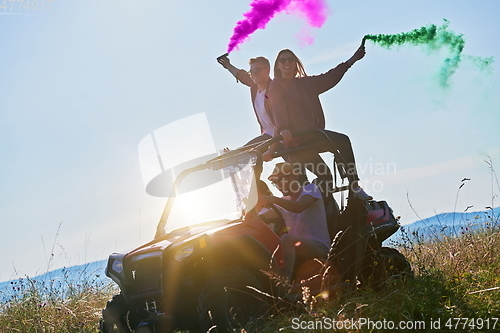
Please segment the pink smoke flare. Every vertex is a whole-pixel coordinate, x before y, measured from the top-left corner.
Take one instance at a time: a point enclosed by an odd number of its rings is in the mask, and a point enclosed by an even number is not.
[[[325,0],[296,0],[291,2],[287,9],[298,14],[300,16],[304,16],[307,21],[308,21],[309,25],[316,28],[320,28],[326,21],[328,14],[328,9]]]
[[[228,45],[228,53],[234,50],[241,43],[248,39],[249,35],[259,29],[264,29],[269,21],[274,17],[276,13],[286,10],[293,12],[305,17],[310,26],[318,28],[322,26],[326,20],[328,13],[327,6],[324,0],[254,0],[250,3],[251,8],[248,12],[244,13],[246,19],[239,21],[234,29],[233,34]]]

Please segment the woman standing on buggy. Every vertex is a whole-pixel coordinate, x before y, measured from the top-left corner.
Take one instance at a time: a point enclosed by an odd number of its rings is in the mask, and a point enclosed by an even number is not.
[[[318,129],[322,131],[334,145],[333,152],[342,178],[347,178],[349,182],[350,196],[365,200],[373,199],[359,185],[354,156],[349,138],[343,134],[331,131],[325,130],[325,117],[319,98],[320,94],[332,88],[339,82],[350,67],[357,61],[363,58],[365,54],[365,49],[363,43],[348,61],[342,63],[325,73],[308,77],[300,60],[290,49],[284,49],[279,52],[274,63],[274,78],[269,89],[269,96],[271,109],[275,122],[274,137],[281,135],[286,149],[308,145],[317,141],[317,136],[294,137],[292,133],[307,130]],[[288,162],[296,162],[305,166],[318,177],[317,183],[324,194],[328,195],[333,186],[333,179],[331,171],[317,152],[309,150],[303,150],[283,157]],[[264,161],[271,161],[278,145],[272,145],[263,155]]]

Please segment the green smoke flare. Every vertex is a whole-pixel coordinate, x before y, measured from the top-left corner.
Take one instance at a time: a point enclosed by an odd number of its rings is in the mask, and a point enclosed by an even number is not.
[[[450,56],[446,58],[443,65],[440,70],[439,77],[440,84],[445,88],[449,86],[449,79],[455,72],[463,58],[462,52],[465,45],[465,40],[462,34],[457,34],[448,30],[449,21],[445,20],[445,23],[441,26],[431,25],[403,33],[389,35],[385,34],[373,35],[367,35],[363,38],[370,40],[379,45],[388,49],[395,45],[409,44],[416,45],[424,45],[433,51],[440,49],[446,46],[450,51]],[[493,61],[493,57],[487,58],[483,58],[471,56],[466,56],[465,58],[473,62],[480,70],[491,69],[490,65]]]

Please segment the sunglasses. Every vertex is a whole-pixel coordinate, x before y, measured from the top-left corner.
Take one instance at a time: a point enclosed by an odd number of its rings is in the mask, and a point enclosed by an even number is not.
[[[255,68],[247,72],[251,75],[255,75],[258,74],[261,70],[268,69],[267,67],[265,68]]]
[[[292,56],[290,57],[282,57],[278,59],[279,62],[283,64],[287,62],[287,61],[291,63],[295,62],[296,60],[296,58]]]

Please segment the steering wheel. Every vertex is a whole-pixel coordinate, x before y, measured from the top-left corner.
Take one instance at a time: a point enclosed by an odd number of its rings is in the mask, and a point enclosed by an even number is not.
[[[272,210],[276,213],[277,217],[272,218],[270,219],[266,219],[265,223],[269,225],[273,223],[273,227],[272,229],[280,238],[283,234],[288,233],[288,232],[286,224],[282,214],[280,210],[273,204],[271,204],[268,208]]]

